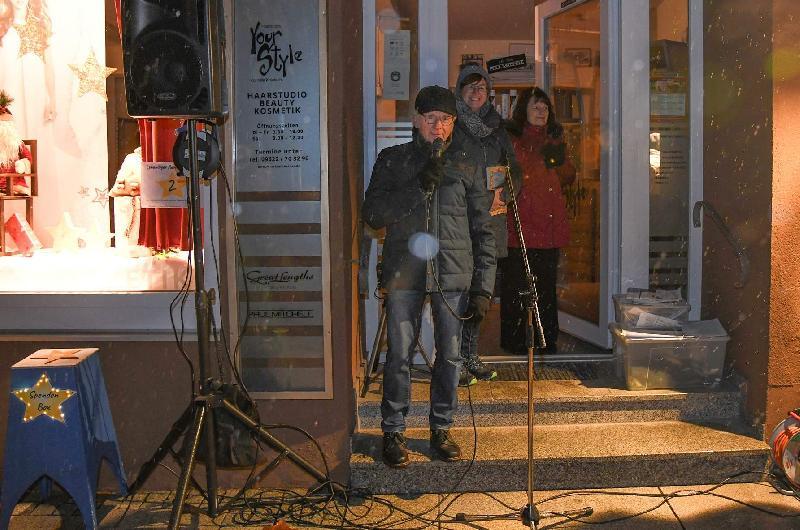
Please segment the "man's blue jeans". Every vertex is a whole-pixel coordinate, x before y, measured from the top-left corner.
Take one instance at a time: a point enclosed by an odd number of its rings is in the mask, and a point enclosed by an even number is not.
[[[395,290],[388,293],[386,299],[388,348],[383,377],[383,396],[381,407],[383,432],[401,432],[405,430],[405,417],[409,409],[410,399],[410,365],[420,327],[423,306],[427,293],[423,291]],[[449,429],[457,406],[457,389],[461,364],[460,347],[462,321],[457,318],[465,312],[468,299],[467,292],[460,292],[430,293],[430,302],[433,319],[436,353],[430,386],[430,404],[429,423],[431,429]]]

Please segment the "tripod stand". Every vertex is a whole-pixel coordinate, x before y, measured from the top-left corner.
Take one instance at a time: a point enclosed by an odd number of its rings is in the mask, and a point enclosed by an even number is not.
[[[276,451],[279,455],[266,469],[270,469],[285,456],[322,484],[329,480],[326,475],[275,437],[222,394],[219,384],[213,384],[207,370],[210,328],[210,307],[208,294],[204,287],[204,268],[200,214],[200,193],[197,124],[197,120],[190,118],[187,122],[189,146],[189,174],[188,183],[195,282],[195,307],[197,323],[199,370],[199,392],[176,422],[154,454],[142,467],[129,492],[138,490],[161,461],[168,453],[177,456],[172,446],[183,436],[181,471],[169,523],[169,529],[176,529],[180,522],[190,481],[199,488],[192,475],[197,459],[201,436],[205,435],[204,456],[206,472],[206,490],[209,516],[215,517],[218,513],[215,423],[213,410],[221,407],[248,429],[256,437]],[[332,483],[332,488],[338,493],[345,491],[342,487]]]
[[[379,321],[371,352],[365,366],[362,385],[360,393],[360,397],[365,397],[372,379],[372,373],[376,368],[380,350],[386,339],[387,316],[385,306],[385,294],[380,298],[379,317]],[[418,334],[416,342],[420,352],[426,364],[430,370],[433,370],[433,364],[423,345]]]

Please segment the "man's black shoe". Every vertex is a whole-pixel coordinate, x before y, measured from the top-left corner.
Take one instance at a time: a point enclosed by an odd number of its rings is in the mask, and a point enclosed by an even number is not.
[[[389,467],[398,468],[406,467],[409,463],[408,450],[406,440],[402,432],[385,432],[383,435],[383,447],[382,454],[384,463]]]
[[[486,365],[477,358],[470,363],[466,363],[468,372],[479,380],[486,381],[491,381],[497,378],[497,372]]]
[[[461,455],[461,450],[457,444],[450,435],[449,430],[443,429],[436,429],[431,431],[430,442],[430,447],[435,457],[445,461],[455,461],[459,459]]]

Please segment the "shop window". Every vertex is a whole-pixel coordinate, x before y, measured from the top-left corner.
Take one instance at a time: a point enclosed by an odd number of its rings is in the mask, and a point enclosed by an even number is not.
[[[151,233],[167,230],[186,232],[185,217],[178,211],[143,214],[139,163],[133,150],[139,146],[138,123],[126,114],[121,49],[113,1],[82,0],[80,10],[71,2],[32,0],[5,4],[9,8],[0,13],[0,89],[15,100],[6,108],[11,112],[1,124],[12,124],[24,144],[32,149],[34,174],[12,163],[3,163],[2,171],[16,174],[0,177],[0,209],[5,229],[0,258],[0,293],[94,293],[176,291],[185,286],[189,265],[186,239],[154,237]],[[18,151],[0,148],[0,157],[19,158]],[[3,132],[0,143],[12,140]]]

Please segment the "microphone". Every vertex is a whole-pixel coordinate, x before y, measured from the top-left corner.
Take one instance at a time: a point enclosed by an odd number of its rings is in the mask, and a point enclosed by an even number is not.
[[[440,165],[441,159],[444,151],[444,141],[438,137],[433,140],[431,144],[430,153],[430,161]],[[434,182],[424,183],[423,188],[426,196],[429,200],[441,177]]]
[[[439,159],[443,156],[444,148],[444,142],[439,136],[433,140],[431,148],[431,159]]]

